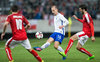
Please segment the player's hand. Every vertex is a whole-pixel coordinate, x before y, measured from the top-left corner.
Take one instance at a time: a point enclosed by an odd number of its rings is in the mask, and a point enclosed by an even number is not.
[[[93,35],[91,38],[92,42],[94,42],[95,41],[95,37]]]
[[[59,26],[59,29],[61,29],[65,26],[61,25],[63,26]]]
[[[5,34],[6,33],[2,33],[1,36],[1,40],[2,40]]]
[[[76,19],[77,19],[79,18],[75,15],[72,16]]]

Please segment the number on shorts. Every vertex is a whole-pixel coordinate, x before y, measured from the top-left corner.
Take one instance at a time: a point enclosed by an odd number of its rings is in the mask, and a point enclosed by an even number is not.
[[[20,19],[16,19],[16,25],[18,30],[22,30],[22,20]]]

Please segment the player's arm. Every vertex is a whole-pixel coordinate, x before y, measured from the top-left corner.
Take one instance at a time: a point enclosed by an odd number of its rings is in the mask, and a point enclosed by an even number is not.
[[[9,23],[7,20],[4,24],[3,29],[3,31],[1,35],[1,39],[3,39],[4,35],[5,35],[6,29]]]
[[[94,32],[94,28],[93,23],[88,24],[90,25],[91,29],[92,37],[92,41],[95,41]]]
[[[74,18],[79,21],[83,23],[83,20],[78,18],[76,15],[73,15]]]
[[[89,24],[91,28],[90,27],[91,31],[92,37],[91,36],[92,41],[95,41],[94,32],[94,26],[92,22],[91,22],[89,17],[86,13],[85,18],[86,16],[87,21]]]
[[[31,25],[30,24],[26,18],[24,16],[24,23],[26,24],[25,29],[25,30],[29,29]]]
[[[1,35],[1,39],[3,39],[4,35],[5,35],[6,29],[11,20],[9,19],[11,19],[10,16],[8,16],[3,26],[3,31]]]
[[[25,26],[25,30],[29,29],[30,27],[30,23],[29,23]]]
[[[60,30],[61,29],[69,24],[69,21],[63,16],[60,17],[61,21],[63,21],[63,25],[59,26]]]

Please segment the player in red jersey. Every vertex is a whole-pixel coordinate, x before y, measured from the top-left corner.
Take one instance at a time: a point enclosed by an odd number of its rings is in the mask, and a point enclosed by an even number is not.
[[[27,37],[27,35],[25,29],[27,30],[30,26],[30,24],[24,16],[20,14],[18,14],[18,7],[19,6],[15,5],[11,7],[12,14],[8,16],[6,21],[4,25],[3,32],[1,35],[1,39],[3,39],[3,37],[5,34],[6,29],[8,24],[10,24],[12,31],[13,36],[6,42],[5,49],[6,52],[9,60],[9,62],[13,62],[12,54],[11,53],[11,49],[9,48],[13,48],[18,44],[20,44],[26,49],[33,55],[34,55],[34,56],[39,62],[43,62],[43,61],[39,56],[37,53],[38,52],[36,52],[32,49],[29,41]],[[25,22],[26,26],[24,27],[23,23],[24,24]]]
[[[77,16],[73,15],[73,17],[82,23],[83,23],[83,30],[81,32],[76,33],[75,35],[71,36],[70,40],[69,41],[68,45],[65,51],[65,53],[67,55],[67,53],[69,50],[72,47],[74,41],[78,40],[78,42],[76,48],[79,51],[83,53],[84,53],[90,57],[88,59],[89,60],[94,58],[94,55],[91,54],[91,53],[86,50],[85,48],[82,47],[86,42],[88,40],[88,38],[90,38],[91,37],[91,39],[94,42],[95,41],[95,37],[94,37],[94,26],[93,26],[93,21],[90,15],[89,15],[89,13],[87,12],[87,8],[86,5],[81,5],[79,7],[80,12],[82,12],[83,15],[83,19],[82,20],[78,18]],[[92,36],[92,37],[91,36]]]

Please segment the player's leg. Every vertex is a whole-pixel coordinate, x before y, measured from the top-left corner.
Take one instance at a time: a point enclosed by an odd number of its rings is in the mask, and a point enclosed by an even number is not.
[[[51,35],[50,36],[46,43],[44,44],[40,47],[33,47],[36,51],[40,51],[46,48],[53,42],[54,42],[55,36],[56,33],[54,33]]]
[[[65,52],[64,51],[61,46],[58,45],[60,45],[59,41],[55,41],[54,44],[54,48],[61,52]]]
[[[13,38],[11,38],[6,42],[5,49],[6,53],[9,60],[9,62],[13,62],[12,54],[11,51],[10,47],[12,46],[9,45],[13,44],[14,40],[13,42]]]
[[[9,60],[9,62],[13,62],[12,54],[11,51],[10,47],[6,46],[5,45],[5,50],[8,58]]]
[[[60,45],[59,41],[55,41],[54,44],[55,49],[57,49],[59,54],[60,54],[64,57],[66,57],[65,53],[64,52],[64,51],[61,46],[58,45]]]
[[[82,48],[82,44],[81,46],[80,42],[78,42],[76,48],[77,50],[88,55],[90,57],[93,55],[84,48]]]
[[[57,33],[55,37],[55,40],[54,45],[55,49],[57,49],[59,54],[63,56],[64,57],[66,57],[65,53],[64,52],[64,51],[61,46],[59,46],[62,42],[63,38],[64,40],[64,35],[63,35],[59,33]]]
[[[76,48],[77,50],[83,53],[84,53],[89,56],[88,60],[95,58],[94,57],[94,55],[93,55],[84,48],[81,47],[84,45],[88,38],[86,37],[88,36],[83,36],[85,37],[81,37],[78,41]]]
[[[22,43],[21,41],[21,45],[29,51],[39,62],[43,62],[43,61],[39,56],[37,52],[32,49],[30,43],[28,39],[24,40]]]
[[[40,51],[48,47],[54,40],[54,39],[50,37],[45,44],[44,44],[40,47],[33,47],[36,51]]]
[[[61,33],[56,33],[55,38],[54,42],[55,40],[54,45],[54,46],[58,51],[63,52],[64,52],[64,51],[61,46],[59,46],[62,42],[64,38],[64,35],[60,34]]]
[[[45,44],[42,45],[41,48],[44,49],[48,47],[54,40],[52,37],[50,37]]]
[[[72,46],[74,41],[77,40],[78,40],[78,36],[76,34],[72,36],[71,37],[69,40],[69,42],[65,51],[65,53],[66,55]]]
[[[39,62],[43,62],[43,61],[36,51],[31,48],[32,49],[26,49],[36,58]]]

